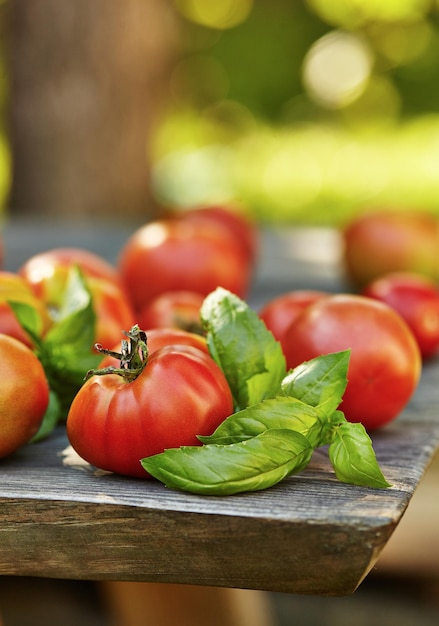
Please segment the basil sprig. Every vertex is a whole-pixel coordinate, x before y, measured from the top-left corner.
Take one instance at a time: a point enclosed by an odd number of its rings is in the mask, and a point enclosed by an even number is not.
[[[210,436],[199,436],[202,446],[183,446],[140,460],[146,471],[169,487],[198,494],[223,495],[265,489],[306,468],[316,447],[328,446],[328,454],[336,476],[342,482],[376,488],[389,487],[376,459],[370,438],[362,425],[348,422],[339,408],[347,383],[350,350],[321,356],[301,364],[288,372],[280,345],[254,311],[235,295],[220,287],[207,296],[200,312],[210,352],[226,376],[234,398],[235,410]]]
[[[20,325],[27,332],[33,343],[33,350],[43,365],[51,392],[51,400],[41,427],[34,440],[42,439],[50,433],[59,421],[65,418],[69,407],[75,395],[84,382],[84,372],[97,366],[102,357],[93,352],[96,318],[92,297],[85,278],[79,268],[74,266],[69,271],[66,287],[62,295],[61,305],[51,326],[44,336],[42,332],[42,321],[34,307],[26,303],[14,301],[9,302]]]

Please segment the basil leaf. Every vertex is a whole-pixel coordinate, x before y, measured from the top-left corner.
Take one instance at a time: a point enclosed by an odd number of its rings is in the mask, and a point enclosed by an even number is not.
[[[206,444],[220,444],[225,445],[242,441],[258,435],[269,429],[288,429],[299,433],[308,438],[314,447],[319,446],[322,436],[323,425],[320,420],[318,410],[295,398],[289,397],[278,397],[274,399],[269,399],[235,413],[224,420],[211,436],[198,436],[199,440]]]
[[[35,443],[44,439],[53,431],[57,424],[60,417],[61,409],[60,403],[56,394],[52,391],[50,391],[49,400],[49,404],[38,431],[29,442]]]
[[[49,329],[39,350],[38,355],[45,369],[51,389],[55,391],[64,406],[68,406],[77,391],[84,381],[84,377],[87,371],[96,367],[102,357],[92,352],[95,336],[96,317],[93,305],[91,293],[82,274],[78,268],[74,267],[70,271],[65,293],[57,322]]]
[[[385,488],[390,486],[383,475],[376,459],[371,440],[362,424],[344,421],[335,430],[332,442],[329,447],[329,457],[337,478],[342,482],[376,488]]]
[[[194,493],[223,496],[248,491],[261,490],[275,485],[288,475],[301,471],[310,461],[313,449],[308,440],[299,433],[283,429],[272,429],[264,432],[248,440],[228,445],[219,445],[193,446],[167,450],[162,453],[141,460],[141,464],[146,471],[169,487]]]
[[[289,372],[281,383],[281,394],[295,397],[312,406],[321,408],[328,417],[335,411],[340,404],[347,384],[347,373],[350,355],[350,349],[317,357],[301,364]]]
[[[8,301],[8,303],[23,330],[27,333],[35,346],[41,345],[41,336],[43,327],[43,323],[41,317],[36,309],[28,303],[17,301]]]
[[[201,318],[211,355],[225,374],[232,392],[236,409],[238,410],[257,403],[266,398],[275,396],[286,373],[285,359],[280,345],[266,327],[255,311],[251,310],[247,304],[235,295],[222,288],[218,288],[207,296],[201,308]]]

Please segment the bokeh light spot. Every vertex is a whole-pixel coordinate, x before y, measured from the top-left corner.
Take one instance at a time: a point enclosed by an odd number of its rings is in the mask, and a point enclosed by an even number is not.
[[[245,21],[249,15],[253,6],[253,0],[217,0],[213,1],[205,0],[175,0],[176,7],[185,18],[191,21],[208,27],[222,30],[234,27]]]
[[[304,60],[303,69],[303,78],[304,84],[311,98],[328,108],[339,108],[351,103],[364,91],[370,76],[372,65],[372,56],[368,47],[360,38],[352,34],[341,31],[332,31],[315,42],[309,50]]]

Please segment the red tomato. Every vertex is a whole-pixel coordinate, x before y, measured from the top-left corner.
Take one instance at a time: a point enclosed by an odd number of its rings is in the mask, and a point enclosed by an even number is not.
[[[366,296],[382,301],[397,311],[406,322],[412,331],[418,343],[423,358],[428,359],[434,356],[439,350],[439,291],[434,282],[418,274],[406,273],[391,273],[373,281],[363,289],[362,294]]]
[[[44,335],[50,326],[51,322],[50,317],[46,308],[42,302],[36,297],[27,283],[21,276],[10,272],[0,271],[0,333],[8,335],[17,339],[30,348],[33,348],[33,343],[29,336],[22,328],[8,302],[15,301],[28,304],[36,310],[40,317],[42,324],[42,334]]]
[[[55,248],[33,255],[23,264],[18,273],[30,284],[36,296],[46,302],[59,302],[60,294],[64,289],[68,272],[72,265],[78,265],[85,275],[120,283],[120,279],[117,270],[105,260],[96,254],[80,248]]]
[[[403,319],[387,305],[364,296],[339,294],[323,298],[306,308],[291,325],[285,335],[285,354],[288,367],[292,368],[303,362],[320,355],[350,349],[351,355],[348,373],[348,384],[340,407],[347,419],[353,422],[362,422],[366,429],[370,430],[380,427],[397,417],[411,397],[417,385],[421,371],[421,356],[415,338]]]
[[[102,469],[140,478],[149,478],[139,463],[141,459],[168,449],[185,445],[199,445],[198,434],[210,434],[233,410],[232,396],[224,375],[213,359],[200,350],[187,346],[167,346],[156,351],[149,356],[142,372],[131,383],[116,374],[96,375],[85,382],[72,402],[67,419],[67,435],[72,446],[80,456],[90,463]]]
[[[140,228],[131,236],[122,249],[119,259],[119,267],[124,286],[130,297],[134,308],[138,313],[148,301],[166,291],[185,290],[194,291],[204,296],[220,286],[243,298],[246,294],[249,286],[251,273],[250,266],[241,247],[225,228],[219,226],[182,220],[168,219],[154,221]]]
[[[353,219],[343,231],[344,249],[344,263],[348,276],[355,284],[363,286],[372,280],[388,273],[397,271],[421,273],[435,281],[439,281],[439,220],[433,215],[420,211],[396,210],[370,212]]]
[[[259,249],[259,233],[256,224],[247,213],[237,206],[233,205],[210,205],[189,210],[182,214],[183,219],[202,221],[209,223],[218,224],[226,227],[237,240],[245,252],[251,264],[256,262]]]
[[[20,268],[19,273],[32,289],[36,297],[40,299],[51,313],[54,320],[56,320],[66,287],[69,270],[75,265],[79,266],[83,272],[92,296],[96,317],[96,328],[95,341],[107,345],[113,345],[118,341],[122,330],[131,328],[134,322],[134,313],[120,282],[118,272],[113,266],[97,255],[85,250],[74,248],[57,248],[33,256]]]
[[[283,344],[285,332],[300,312],[306,307],[319,299],[328,295],[326,292],[311,290],[296,290],[281,294],[268,302],[259,310],[259,316],[278,341]]]
[[[160,327],[171,328],[180,328],[185,330],[197,332],[202,335],[202,330],[200,316],[200,310],[205,297],[198,293],[191,291],[173,291],[165,292],[145,304],[137,316],[137,322],[141,328],[156,328]]]
[[[182,329],[170,328],[153,328],[146,331],[148,353],[151,354],[163,347],[171,345],[182,345],[191,346],[200,350],[209,355],[209,352],[206,339],[198,334],[186,331]],[[105,368],[110,366],[119,367],[120,359],[106,354],[99,366],[101,368]],[[112,348],[112,352],[117,353],[121,353],[121,343],[119,343]]]
[[[47,408],[49,400],[49,389],[44,370],[40,362],[33,352],[21,342],[6,335],[0,334],[0,377],[1,383],[0,406],[0,459],[11,454],[30,440],[37,432]]]
[[[92,296],[96,319],[95,342],[105,345],[114,345],[118,340],[122,330],[131,328],[135,321],[135,316],[131,306],[122,288],[116,283],[110,281],[92,277],[88,277],[86,280]]]

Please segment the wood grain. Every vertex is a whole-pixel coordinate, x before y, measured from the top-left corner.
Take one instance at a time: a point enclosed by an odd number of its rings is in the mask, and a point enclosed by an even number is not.
[[[399,418],[372,438],[380,466],[392,487],[384,491],[342,484],[335,478],[325,450],[317,450],[307,470],[266,491],[226,497],[197,496],[171,490],[154,481],[130,479],[99,471],[80,460],[70,449],[62,427],[46,441],[24,447],[13,456],[0,462],[0,574],[79,579],[163,582],[280,591],[305,594],[338,595],[352,593],[371,569],[404,513],[416,488],[439,445],[439,364],[437,360],[425,367],[420,385],[411,403]],[[265,251],[266,269],[258,275],[252,295],[254,304],[286,288],[287,275],[280,276],[278,282],[268,279],[291,248],[291,239],[285,239],[285,249],[271,245]],[[318,270],[321,265],[297,261],[290,264],[296,278],[292,285],[316,287],[325,275],[325,284],[336,285],[335,264],[329,264],[323,273]]]

